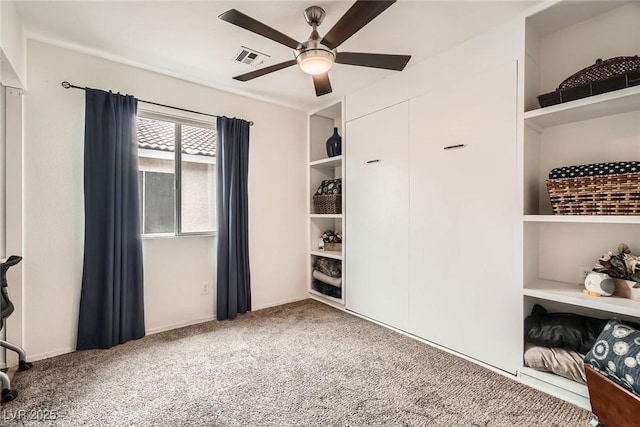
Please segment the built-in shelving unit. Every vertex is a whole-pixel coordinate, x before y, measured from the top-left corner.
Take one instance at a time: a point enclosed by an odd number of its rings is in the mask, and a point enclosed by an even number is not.
[[[316,218],[335,219],[340,219],[342,218],[342,214],[310,214],[310,218]]]
[[[528,384],[533,386],[546,392],[580,406],[584,406],[584,402],[588,400],[589,396],[587,386],[551,373],[538,371],[527,367],[523,367],[520,372],[521,379]]]
[[[524,114],[525,123],[536,128],[541,130],[550,127],[587,120],[640,110],[640,86],[638,86],[602,94],[544,108],[529,111]]]
[[[336,156],[329,158],[317,160],[310,163],[310,167],[315,168],[331,168],[340,167],[342,164],[343,155],[339,155],[341,156]]]
[[[523,220],[526,222],[564,223],[605,224],[640,224],[640,217],[636,216],[592,216],[584,215],[586,216],[566,215],[565,216],[559,215],[524,215]]]
[[[565,78],[594,63],[596,59],[637,54],[640,50],[640,37],[635,29],[640,19],[640,3],[611,1],[559,1],[541,8],[525,19],[524,98],[522,150],[523,198],[523,315],[527,316],[535,303],[554,307],[550,311],[574,312],[601,318],[619,316],[640,322],[640,302],[619,297],[595,297],[584,294],[580,270],[595,264],[603,253],[616,250],[619,243],[627,243],[635,254],[640,252],[640,216],[554,216],[545,183],[549,170],[561,166],[640,159],[640,87],[633,87],[543,108],[538,105],[537,95],[553,91]],[[521,381],[586,408],[590,408],[586,386],[555,375],[523,367],[519,372]]]
[[[591,308],[597,310],[605,311],[609,313],[621,314],[631,316],[639,316],[639,302],[633,300],[616,296],[604,297],[598,297],[587,295],[582,292],[585,287],[581,284],[577,284],[545,280],[540,280],[530,284],[523,289],[523,294],[527,296],[583,307]]]
[[[346,287],[343,278],[340,298],[324,294],[313,288],[313,270],[317,259],[321,257],[340,261],[344,272],[344,249],[346,244],[344,206],[344,192],[345,186],[343,181],[342,213],[328,214],[321,214],[314,211],[313,196],[323,180],[342,178],[344,182],[344,155],[328,157],[326,146],[327,139],[332,136],[334,128],[338,128],[338,132],[342,137],[343,147],[346,139],[343,131],[344,127],[344,115],[343,100],[321,109],[309,115],[308,128],[308,162],[308,189],[309,209],[308,213],[309,247],[309,264],[308,273],[309,292],[312,296],[334,304],[344,305]],[[326,230],[341,231],[343,238],[342,251],[320,250],[319,245],[319,239]]]
[[[333,259],[342,260],[343,258],[342,252],[335,251],[321,250],[312,250],[311,249],[310,254],[314,256],[319,256]]]

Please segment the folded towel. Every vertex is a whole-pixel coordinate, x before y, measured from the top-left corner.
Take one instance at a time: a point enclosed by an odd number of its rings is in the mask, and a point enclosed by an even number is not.
[[[313,270],[313,278],[317,279],[327,284],[329,284],[336,287],[341,287],[342,280],[341,277],[336,277],[338,278],[331,277],[317,270]]]

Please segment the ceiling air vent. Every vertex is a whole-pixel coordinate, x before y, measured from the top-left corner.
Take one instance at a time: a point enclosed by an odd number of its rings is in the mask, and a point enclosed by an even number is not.
[[[250,65],[254,67],[257,67],[264,63],[270,56],[256,51],[243,46],[241,46],[240,50],[235,54],[234,60],[241,63]]]

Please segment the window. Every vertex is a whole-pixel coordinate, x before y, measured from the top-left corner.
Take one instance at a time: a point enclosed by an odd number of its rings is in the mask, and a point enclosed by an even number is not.
[[[147,113],[140,112],[137,121],[137,135],[139,155],[139,186],[141,226],[143,235],[159,235],[212,234],[215,230],[215,215],[216,133],[214,125]]]

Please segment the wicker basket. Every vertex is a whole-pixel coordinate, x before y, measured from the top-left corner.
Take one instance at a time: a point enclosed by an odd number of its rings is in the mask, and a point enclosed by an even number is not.
[[[341,209],[342,199],[341,194],[332,194],[330,195],[314,195],[313,198],[314,210],[316,214],[341,214]]]
[[[611,58],[606,60],[598,59],[595,64],[577,72],[562,82],[555,91],[538,96],[539,104],[543,107],[571,101],[599,94],[634,86],[640,85],[640,56],[626,56]]]
[[[342,243],[335,243],[325,242],[324,245],[324,250],[327,251],[334,251],[341,252],[342,250]]]
[[[640,215],[640,172],[632,173],[612,175],[601,175],[573,178],[550,179],[546,181],[547,187],[555,215]]]

